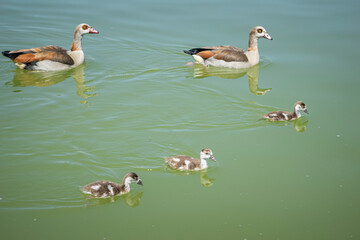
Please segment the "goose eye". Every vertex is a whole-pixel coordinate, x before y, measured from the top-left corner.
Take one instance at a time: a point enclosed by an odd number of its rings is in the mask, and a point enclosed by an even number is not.
[[[264,31],[261,29],[256,30],[259,32],[257,33],[262,33]]]
[[[87,30],[89,27],[90,26],[84,25],[82,27],[83,30]]]

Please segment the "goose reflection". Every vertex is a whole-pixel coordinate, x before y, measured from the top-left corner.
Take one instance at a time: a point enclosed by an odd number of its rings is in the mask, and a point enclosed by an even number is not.
[[[123,200],[126,205],[133,208],[139,206],[140,202],[144,192],[143,191],[141,192],[130,192],[126,194],[107,198],[87,198],[86,200],[85,207],[94,206],[111,203]]]
[[[223,68],[221,67],[205,67],[202,65],[198,64],[194,64],[194,77],[197,78],[203,78],[211,76],[214,76],[226,79],[235,79],[243,77],[246,73],[248,75],[249,87],[249,89],[252,94],[259,95],[263,95],[265,94],[273,88],[267,88],[263,89],[258,87],[258,80],[260,69],[260,64],[258,64],[250,68],[244,69]]]
[[[97,95],[97,93],[88,93],[95,90],[95,87],[87,87],[85,84],[84,72],[85,67],[85,63],[77,67],[69,70],[49,72],[33,71],[28,71],[21,69],[17,68],[14,75],[13,80],[5,84],[10,85],[17,87],[25,87],[29,86],[42,87],[47,87],[61,82],[72,76],[76,83],[76,94],[81,97],[85,99],[92,97]]]

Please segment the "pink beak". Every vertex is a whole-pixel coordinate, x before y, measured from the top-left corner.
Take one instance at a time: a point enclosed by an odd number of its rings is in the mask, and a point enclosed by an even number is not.
[[[266,31],[263,37],[270,40],[274,40],[273,39]]]
[[[98,34],[99,32],[93,28],[90,28],[90,29],[89,33],[92,34]]]

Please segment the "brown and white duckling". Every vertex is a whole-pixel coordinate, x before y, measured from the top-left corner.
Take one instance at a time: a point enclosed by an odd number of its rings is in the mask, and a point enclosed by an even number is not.
[[[63,70],[71,68],[78,66],[84,62],[84,54],[82,50],[81,44],[82,36],[86,34],[98,34],[99,32],[86,23],[82,23],[77,26],[74,33],[73,43],[72,44],[70,52],[61,47],[51,45],[37,48],[25,49],[10,51],[3,51],[2,54],[7,57],[11,59],[19,68],[28,70],[49,71]]]
[[[91,194],[93,198],[94,197],[103,198],[124,194],[130,192],[130,184],[132,183],[136,183],[140,185],[144,185],[143,184],[141,180],[136,173],[131,172],[124,176],[122,185],[108,181],[97,181],[86,185],[86,186],[82,187],[82,192],[86,194]]]
[[[264,27],[260,26],[256,26],[250,30],[249,36],[248,51],[244,51],[243,49],[237,47],[229,46],[221,46],[209,47],[195,48],[188,50],[184,50],[185,53],[190,55],[194,58],[196,63],[204,64],[202,65],[206,66],[228,67],[231,68],[248,68],[255,65],[259,63],[260,59],[258,48],[258,38],[265,38],[271,40],[273,39],[270,36],[266,31]]]
[[[262,116],[264,118],[268,119],[272,121],[285,121],[297,119],[301,117],[301,111],[303,111],[308,114],[310,114],[309,113],[306,106],[304,102],[300,101],[299,101],[295,103],[294,108],[294,112],[280,111],[276,111],[268,113]]]
[[[178,170],[200,170],[207,169],[208,165],[206,159],[210,159],[216,162],[216,160],[210,148],[205,148],[201,150],[200,155],[200,160],[184,155],[179,155],[166,158],[166,163],[171,167]]]

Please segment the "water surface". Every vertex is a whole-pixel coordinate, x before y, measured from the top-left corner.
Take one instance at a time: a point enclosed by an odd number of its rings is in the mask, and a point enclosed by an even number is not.
[[[357,30],[359,3],[355,1],[233,1],[175,1],[153,0],[91,2],[85,1],[18,1],[2,0],[0,4],[0,47],[1,51],[54,44],[70,49],[74,27],[83,21],[92,25],[101,34],[85,36],[83,41],[86,63],[75,69],[52,73],[29,72],[18,69],[6,58],[0,58],[0,155],[0,223],[2,235],[7,239],[148,239],[248,239],[359,239],[360,190],[359,131],[356,120],[360,117],[357,110],[359,82],[358,71],[360,49],[356,48],[360,34]],[[181,51],[194,47],[217,45],[233,45],[247,49],[248,31],[256,25],[263,25],[275,40],[259,39],[261,64],[245,71],[184,65],[192,58]],[[130,194],[110,199],[88,199],[78,190],[81,186],[93,181],[105,179],[118,182],[130,171],[137,172],[145,186],[133,186]],[[168,169],[164,163],[164,157],[179,154],[197,157],[202,147],[211,147],[218,161],[205,172],[187,174]],[[290,110],[299,99],[307,103],[310,114],[296,121],[287,123],[271,123],[258,120],[262,114],[276,110]]]

